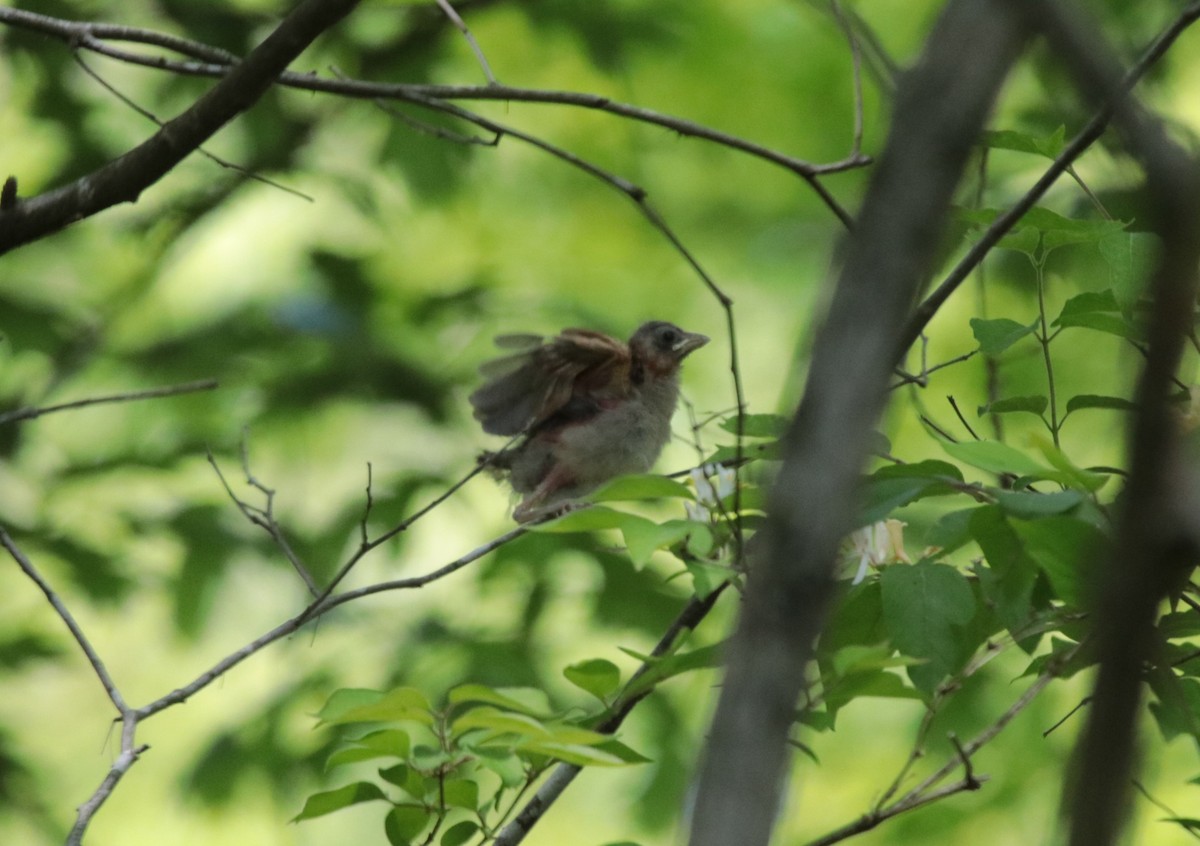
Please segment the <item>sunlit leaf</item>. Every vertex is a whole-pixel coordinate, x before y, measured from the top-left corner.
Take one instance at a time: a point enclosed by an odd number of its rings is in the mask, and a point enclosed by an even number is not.
[[[447,805],[475,811],[479,803],[479,787],[477,783],[468,779],[446,779],[442,787],[442,793]]]
[[[334,790],[317,793],[308,797],[302,810],[292,821],[294,822],[317,817],[363,802],[385,799],[385,795],[379,787],[372,783],[359,781]]]
[[[472,683],[457,686],[450,691],[447,697],[448,702],[453,705],[468,703],[484,703],[536,717],[547,718],[552,712],[547,695],[542,690],[535,688],[494,688],[479,684]]]
[[[361,722],[411,721],[431,725],[434,719],[429,702],[421,692],[413,688],[402,687],[383,693],[375,691],[350,690],[336,691],[319,715],[323,723],[334,725]]]
[[[572,664],[563,670],[563,675],[573,684],[603,701],[620,686],[620,672],[618,667],[610,661],[603,659],[590,659]]]
[[[623,476],[612,480],[587,497],[588,501],[595,502],[645,500],[663,498],[681,498],[691,500],[695,498],[694,490],[683,483],[661,475],[644,474]]]

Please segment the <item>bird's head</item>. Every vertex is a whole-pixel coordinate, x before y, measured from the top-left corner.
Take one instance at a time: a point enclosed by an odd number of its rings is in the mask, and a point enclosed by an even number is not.
[[[673,324],[663,321],[652,321],[644,324],[634,333],[629,342],[630,351],[636,363],[649,374],[658,375],[667,375],[677,371],[683,359],[693,351],[708,343],[710,339],[703,334],[686,332]]]

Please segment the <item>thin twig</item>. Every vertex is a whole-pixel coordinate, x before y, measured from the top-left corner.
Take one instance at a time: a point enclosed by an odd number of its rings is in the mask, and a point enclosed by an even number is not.
[[[161,128],[164,126],[164,122],[151,112],[137,103],[106,80],[85,61],[78,50],[74,50],[71,55],[79,67],[102,87],[128,107]],[[303,192],[256,173],[243,166],[229,161],[212,153],[202,146],[197,146],[196,151],[220,167],[232,170],[247,178],[278,189],[309,202],[314,202],[314,198]]]
[[[861,74],[861,54],[858,39],[853,29],[844,15],[838,0],[830,0],[830,6],[832,14],[837,24],[842,30],[847,40],[851,52],[854,99],[854,119],[851,156],[858,156],[862,150],[864,101]]]
[[[51,413],[82,408],[94,405],[138,401],[216,389],[219,383],[212,379],[198,381],[165,387],[107,395],[72,401],[50,406],[21,408],[0,415],[0,425],[41,417]]]
[[[245,437],[242,443],[242,464],[247,483],[263,494],[266,501],[265,508],[259,508],[248,503],[236,495],[210,449],[206,450],[207,461],[213,469],[227,494],[246,519],[266,532],[280,549],[305,584],[311,595],[315,597],[320,595],[320,589],[306,567],[290,545],[276,519],[273,510],[275,491],[258,482],[250,471]]]
[[[976,349],[946,361],[925,369],[920,374],[911,374],[898,370],[897,375],[901,376],[901,380],[890,386],[889,391],[914,383],[920,387],[926,387],[928,382],[927,377],[933,373],[956,364],[964,362],[974,357],[980,351]]]
[[[457,12],[447,0],[437,0],[437,4],[452,23],[458,28],[473,51],[480,65],[489,84],[496,85],[498,83],[482,50],[465,22]]]
[[[88,661],[117,711],[124,716],[130,709],[108,671],[104,663],[67,607],[3,527],[0,527],[0,543],[30,580],[36,584],[68,629]]]
[[[134,712],[139,719],[144,719],[168,707],[185,701],[247,658],[274,642],[296,631],[306,624],[334,608],[366,596],[395,590],[419,588],[450,575],[523,534],[528,530],[528,526],[519,526],[452,561],[423,575],[382,582],[332,596],[315,599],[300,612],[219,661],[187,684],[139,708]]]
[[[958,419],[966,429],[973,439],[977,440],[981,440],[977,433],[972,428],[961,411],[955,399],[952,395],[948,395],[947,399]]]
[[[430,108],[439,100],[487,100],[557,104],[597,110],[669,129],[685,136],[709,141],[779,165],[803,178],[846,227],[852,226],[852,218],[820,181],[820,176],[870,165],[870,157],[857,153],[832,163],[816,164],[784,154],[754,142],[681,118],[613,100],[600,95],[563,91],[530,89],[494,84],[481,86],[388,84],[351,80],[331,80],[285,70],[276,77],[278,85],[356,98],[401,100]],[[91,50],[125,62],[186,75],[222,77],[237,63],[234,59],[199,42],[163,37],[151,31],[122,27],[110,27],[50,17],[17,10],[0,8],[0,23],[31,29],[59,38],[70,45]],[[185,62],[112,48],[102,40],[106,38],[156,44],[200,60]]]

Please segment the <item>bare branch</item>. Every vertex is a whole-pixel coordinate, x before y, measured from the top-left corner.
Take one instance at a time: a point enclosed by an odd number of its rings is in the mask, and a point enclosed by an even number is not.
[[[217,389],[218,381],[211,379],[172,386],[107,395],[79,400],[43,407],[27,407],[0,414],[0,425],[41,417],[51,413],[82,408],[94,405],[139,401]]]
[[[89,662],[113,704],[120,714],[125,715],[130,710],[100,657],[69,610],[4,528],[0,526],[0,543],[30,580],[36,584],[64,623]]]
[[[123,202],[132,202],[235,116],[250,108],[303,49],[357,6],[358,0],[304,0],[270,35],[243,60],[225,68],[220,81],[179,116],[171,120],[146,141],[101,168],[65,186],[28,199],[20,199],[13,207],[0,210],[0,254],[48,235],[76,221]],[[29,24],[29,19],[13,14],[14,10],[3,9],[0,22]]]
[[[78,50],[72,52],[73,58],[82,70],[103,88],[128,107],[161,128],[165,124],[157,116],[134,101],[105,79],[83,59]],[[197,146],[196,151],[212,162],[223,168],[235,171],[245,177],[293,195],[309,202],[314,202],[313,197],[303,192],[256,173],[242,166],[215,155],[202,146]]]
[[[493,85],[498,83],[482,50],[465,22],[453,7],[448,0],[437,0],[438,5],[447,17],[462,34],[474,53],[488,82]]]
[[[848,228],[853,220],[820,181],[819,176],[865,166],[872,159],[857,152],[837,162],[817,165],[779,152],[748,140],[681,118],[613,100],[600,95],[563,91],[529,89],[493,84],[482,86],[387,84],[343,79],[331,80],[310,75],[279,70],[274,81],[288,87],[362,99],[398,100],[436,109],[435,101],[458,100],[486,100],[556,104],[597,110],[669,129],[684,136],[706,140],[781,166],[803,178]],[[0,7],[0,23],[28,28],[59,38],[71,45],[102,52],[118,60],[176,73],[223,78],[241,67],[228,55],[200,43],[163,36],[150,31],[63,20]],[[114,50],[103,44],[104,36],[165,46],[202,61],[187,62]],[[0,235],[0,253],[20,244]]]
[[[419,588],[452,574],[501,546],[524,534],[528,527],[522,525],[474,549],[455,560],[423,575],[378,583],[332,596],[323,596],[310,603],[300,612],[219,661],[187,684],[135,710],[137,718],[144,719],[166,708],[183,702],[219,678],[235,666],[270,644],[296,631],[306,624],[332,609],[363,597],[388,591]]]

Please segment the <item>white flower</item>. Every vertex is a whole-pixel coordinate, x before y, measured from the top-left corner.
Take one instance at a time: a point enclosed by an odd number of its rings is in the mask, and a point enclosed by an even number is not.
[[[896,562],[912,563],[904,549],[903,529],[906,524],[896,519],[887,519],[864,527],[852,533],[845,542],[849,556],[858,556],[859,562],[852,584],[857,585],[864,580],[871,566],[878,567],[884,564]]]
[[[718,464],[708,464],[692,469],[689,474],[696,490],[696,502],[684,502],[685,513],[689,520],[705,522],[710,521],[712,509],[719,508],[721,502],[735,491],[736,475],[732,469]],[[715,477],[715,488],[709,477]]]

